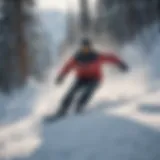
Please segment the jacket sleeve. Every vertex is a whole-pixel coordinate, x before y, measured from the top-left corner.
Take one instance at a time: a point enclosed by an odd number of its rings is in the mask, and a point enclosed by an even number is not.
[[[60,71],[59,76],[59,77],[63,77],[67,75],[72,69],[74,69],[76,63],[74,59],[75,58],[71,58],[71,60],[70,58],[62,68]]]
[[[112,55],[100,55],[100,58],[103,63],[111,63],[117,65],[118,69],[119,67],[120,69],[125,71],[129,69],[128,68],[127,64],[120,59],[116,56],[111,54]]]

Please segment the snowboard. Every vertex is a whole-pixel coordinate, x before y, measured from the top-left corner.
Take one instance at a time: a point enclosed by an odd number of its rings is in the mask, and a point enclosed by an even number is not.
[[[43,121],[45,122],[43,123],[51,124],[49,123],[54,123],[63,119],[67,116],[65,115],[62,116],[61,114],[61,116],[56,114],[53,115],[44,117]]]
[[[64,120],[68,118],[70,118],[74,116],[83,116],[87,114],[89,112],[83,111],[81,112],[77,112],[74,114],[69,115],[67,114],[62,115],[54,114],[53,115],[44,117],[43,122],[49,124],[55,123],[59,121]]]

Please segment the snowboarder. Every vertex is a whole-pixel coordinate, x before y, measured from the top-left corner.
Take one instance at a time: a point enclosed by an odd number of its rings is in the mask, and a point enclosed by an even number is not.
[[[76,112],[78,113],[82,112],[87,103],[91,98],[98,87],[101,81],[102,77],[101,69],[103,64],[106,63],[110,63],[114,64],[123,71],[127,71],[128,70],[128,66],[121,60],[116,56],[112,54],[99,54],[92,48],[92,44],[90,40],[86,38],[82,40],[80,50],[73,56],[72,56],[62,69],[56,80],[56,84],[58,85],[62,83],[66,75],[72,70],[74,70],[76,74],[76,80],[64,98],[56,115],[56,118],[60,118],[61,116],[65,116],[74,99],[80,91],[81,93],[76,106]],[[55,118],[55,116],[51,117],[50,118],[50,119]]]

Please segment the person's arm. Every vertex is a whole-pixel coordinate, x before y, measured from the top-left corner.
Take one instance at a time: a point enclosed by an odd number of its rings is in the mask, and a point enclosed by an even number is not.
[[[75,58],[71,58],[71,60],[70,58],[62,68],[57,78],[56,82],[59,83],[62,81],[63,81],[64,77],[73,69],[76,63],[74,59]]]
[[[119,69],[120,68],[123,72],[124,71],[128,70],[128,65],[120,59],[115,55],[109,54],[111,55],[101,55],[100,58],[102,62],[107,63],[111,63],[117,65]]]

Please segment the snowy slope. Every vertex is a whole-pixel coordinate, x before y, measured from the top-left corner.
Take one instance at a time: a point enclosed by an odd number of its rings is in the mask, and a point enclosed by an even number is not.
[[[63,86],[58,87],[52,84],[58,70],[55,68],[50,72],[44,84],[39,84],[31,79],[25,89],[11,94],[9,97],[1,95],[1,110],[4,110],[0,116],[1,117],[0,130],[0,160],[8,159],[37,160],[55,160],[121,160],[160,160],[160,154],[159,150],[160,146],[160,99],[160,85],[156,79],[155,84],[151,83],[151,79],[153,80],[151,72],[155,71],[154,75],[159,71],[152,67],[156,54],[149,58],[149,61],[144,62],[144,58],[140,56],[144,52],[133,43],[132,45],[126,45],[122,50],[124,58],[131,66],[132,68],[128,74],[124,74],[118,73],[115,69],[112,74],[108,71],[109,73],[105,73],[105,79],[92,101],[87,107],[85,114],[80,116],[72,115],[65,119],[54,124],[46,125],[42,124],[42,119],[44,116],[55,112],[59,104],[60,100],[69,87],[73,79],[71,74]],[[150,68],[154,70],[148,70],[148,63]],[[145,68],[141,65],[145,63]],[[157,53],[157,48],[154,52]]]
[[[57,123],[44,126],[41,122],[42,117],[45,115],[55,111],[62,96],[72,80],[72,76],[66,80],[65,84],[60,87],[54,86],[53,81],[54,76],[57,70],[54,70],[45,85],[39,85],[31,81],[29,84],[28,94],[26,90],[23,93],[23,99],[19,100],[20,94],[12,98],[13,100],[9,104],[14,104],[9,117],[12,118],[12,123],[9,119],[10,124],[1,126],[0,139],[0,153],[1,159],[8,157],[17,157],[28,160],[51,159],[61,160],[65,159],[72,160],[87,160],[91,159],[100,160],[108,159],[115,160],[123,159],[122,160],[134,159],[139,160],[158,160],[160,157],[159,149],[160,145],[160,136],[159,132],[160,126],[160,113],[159,102],[160,90],[157,88],[151,88],[147,87],[142,77],[142,72],[134,71],[126,75],[120,74],[118,81],[116,76],[113,76],[103,83],[94,98],[92,102],[88,107],[85,114],[81,116],[71,116]],[[28,106],[29,112],[23,111],[27,115],[24,117],[23,113],[16,113],[22,108],[21,103],[26,108],[24,105]],[[29,100],[33,97],[34,101]],[[19,107],[15,105],[19,103]],[[36,99],[32,96],[35,95]]]

